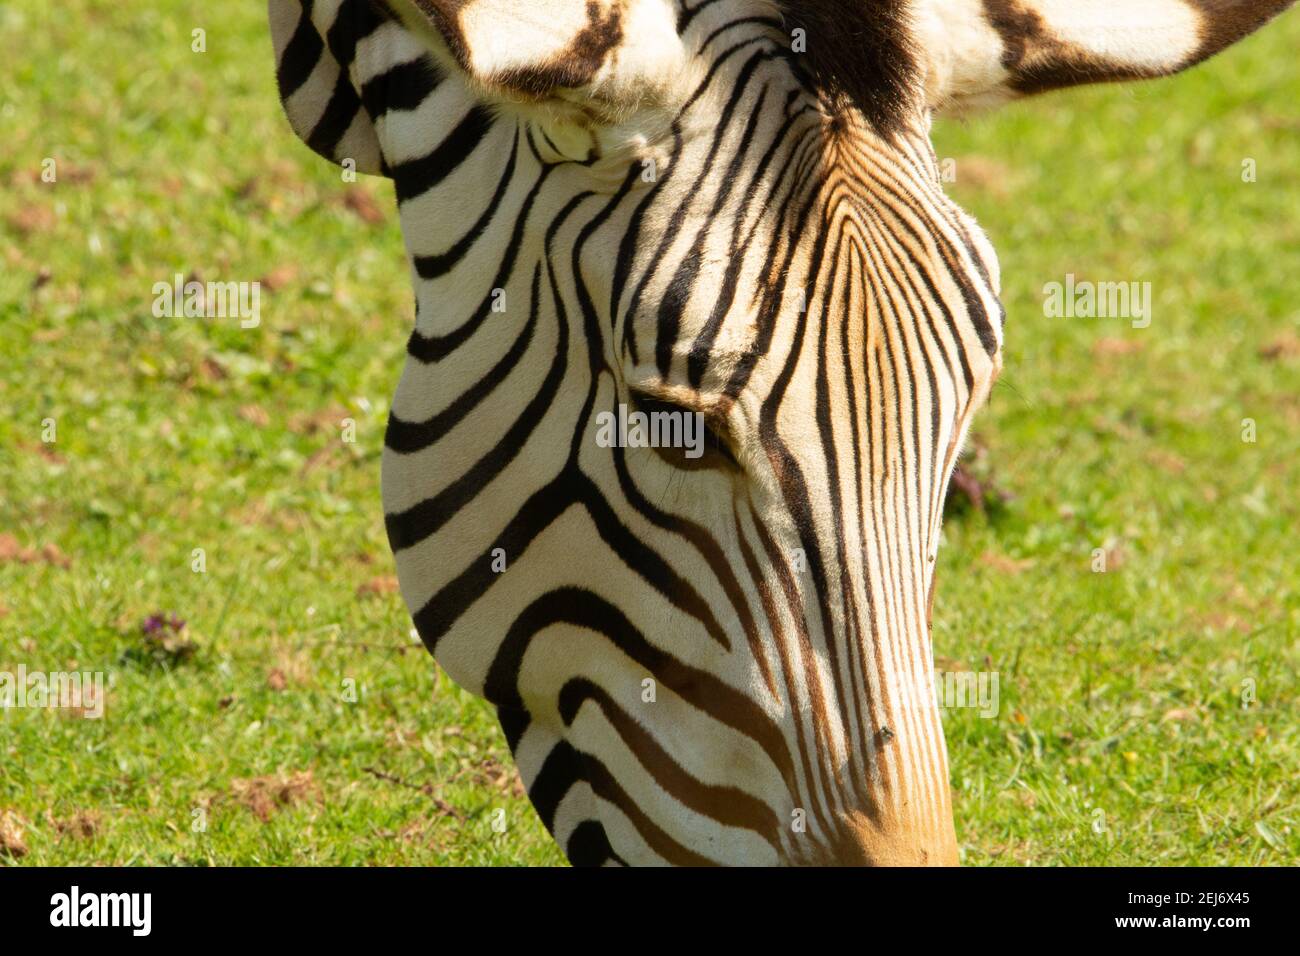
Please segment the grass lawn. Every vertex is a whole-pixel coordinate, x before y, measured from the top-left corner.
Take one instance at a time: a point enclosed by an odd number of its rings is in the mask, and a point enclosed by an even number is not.
[[[390,186],[374,179],[350,185],[294,138],[278,108],[263,5],[170,3],[149,11],[104,0],[21,0],[0,7],[0,420],[0,670],[106,672],[105,720],[34,708],[0,712],[0,864],[478,864],[563,862],[523,796],[489,706],[454,687],[412,637],[383,533],[378,466],[388,402],[400,370],[412,301]],[[1004,375],[977,426],[970,468],[992,495],[988,508],[956,513],[947,525],[934,618],[939,665],[999,672],[1002,706],[993,720],[959,709],[946,714],[959,839],[967,864],[1294,864],[1300,861],[1300,116],[1296,103],[1300,17],[1294,14],[1210,64],[1176,80],[1058,95],[936,130],[936,149],[955,173],[952,193],[981,220],[1000,253],[1008,318]],[[153,316],[154,285],[175,276],[262,282],[261,324]],[[1153,320],[1046,318],[1043,287],[1070,274],[1078,280],[1151,282]],[[141,627],[153,614],[176,615],[186,626],[151,642]],[[206,29],[206,52],[191,51],[193,29]],[[52,157],[58,181],[41,180]]]

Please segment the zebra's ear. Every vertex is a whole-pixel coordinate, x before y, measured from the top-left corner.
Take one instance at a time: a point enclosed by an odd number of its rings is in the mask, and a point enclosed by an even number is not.
[[[660,0],[389,0],[393,10],[411,30],[424,36],[431,49],[451,68],[459,70],[479,92],[500,103],[548,99],[560,90],[599,86],[604,98],[614,101],[643,95],[642,80],[669,71],[668,60],[680,52],[672,6]]]
[[[918,51],[927,68],[926,97],[932,109],[958,113],[1022,96],[1082,84],[1162,76],[1182,71],[1242,39],[1292,4],[1295,0],[913,0],[913,23]]]
[[[283,109],[296,135],[316,152],[339,165],[369,174],[387,174],[372,115],[363,99],[355,62],[358,41],[374,32],[385,20],[374,3],[356,0],[269,0],[268,14],[276,61],[276,75]]]

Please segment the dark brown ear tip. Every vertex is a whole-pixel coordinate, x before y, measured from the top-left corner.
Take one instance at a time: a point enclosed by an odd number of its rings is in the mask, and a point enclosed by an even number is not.
[[[1233,3],[1225,3],[1221,0],[1188,0],[1201,16],[1201,45],[1182,67],[1189,67],[1213,56],[1253,33],[1294,5],[1297,0],[1243,0]]]

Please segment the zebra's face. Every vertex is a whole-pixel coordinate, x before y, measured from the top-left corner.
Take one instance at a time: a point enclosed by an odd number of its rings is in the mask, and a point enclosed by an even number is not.
[[[408,531],[412,503],[461,473],[407,453],[386,462],[386,492],[404,589],[439,658],[454,676],[539,725],[562,729],[609,722],[608,706],[667,733],[667,721],[696,722],[664,672],[672,661],[758,695],[787,760],[760,838],[777,859],[939,859],[952,857],[939,721],[934,711],[927,618],[945,484],[972,412],[985,397],[997,367],[1001,327],[994,260],[977,227],[943,196],[917,72],[905,67],[907,37],[901,15],[842,65],[802,53],[832,31],[823,20],[792,28],[769,3],[739,0],[683,5],[656,0],[539,6],[507,37],[489,30],[493,6],[423,0],[407,22],[450,55],[448,80],[467,78],[497,117],[495,148],[481,148],[461,172],[466,203],[513,191],[513,212],[482,232],[478,267],[455,284],[423,285],[416,339],[431,340],[477,313],[496,273],[503,309],[486,316],[481,344],[465,342],[465,372],[409,367],[393,410],[399,420],[427,418],[526,336],[533,342],[514,376],[503,376],[464,440],[447,435],[441,456],[471,464],[484,441],[501,442],[522,419],[528,431],[517,458],[490,471],[463,507],[482,511],[471,551],[455,545],[453,567],[500,556],[508,570],[483,580],[463,630],[443,616],[455,603],[431,590],[430,563],[448,554]],[[597,630],[627,628],[668,657],[658,668],[608,642],[589,648],[591,623],[563,617],[534,637],[529,646],[583,645],[582,654],[535,666],[484,659],[484,633],[507,633],[523,612],[560,594],[608,607]],[[445,205],[427,205],[427,193],[403,205],[403,225],[414,257],[446,242]],[[535,512],[527,497],[542,487],[556,495],[556,512],[526,538],[513,537],[503,519]],[[713,756],[725,764],[748,759],[756,728],[745,724],[723,732]],[[901,853],[885,837],[907,813],[926,834]],[[895,84],[883,96],[860,95],[836,71]],[[611,703],[565,703],[594,673]],[[825,799],[808,837],[780,826]],[[524,412],[550,368],[557,374],[545,408]],[[646,681],[667,683],[651,705],[640,700]],[[628,746],[609,737],[582,751]]]
[[[819,862],[937,862],[954,860],[942,729],[935,708],[929,623],[944,494],[959,448],[1000,367],[1002,324],[996,259],[979,228],[944,196],[920,113],[885,132],[852,108],[829,109],[823,93],[785,59],[754,63],[738,52],[715,74],[731,99],[699,102],[699,125],[683,121],[658,164],[659,182],[645,188],[626,281],[614,278],[609,388],[600,395],[654,414],[698,414],[709,427],[704,455],[627,450],[617,466],[640,497],[612,496],[628,506],[626,519],[680,577],[672,610],[653,589],[628,587],[622,604],[675,645],[726,646],[719,669],[772,706],[796,760],[791,800],[776,815],[794,821],[822,789],[833,803],[809,835],[781,847],[780,859]]]
[[[945,749],[934,692],[928,618],[946,481],[972,417],[997,377],[1002,330],[997,263],[978,227],[945,197],[928,135],[931,109],[1010,95],[1022,59],[1026,83],[1071,82],[1105,65],[1103,54],[1050,34],[1047,14],[988,17],[1015,4],[838,0],[410,0],[270,0],[282,98],[293,125],[318,152],[394,178],[418,308],[386,438],[383,481],[386,524],[405,598],[423,640],[456,681],[494,702],[538,814],[575,862],[956,862]],[[1170,59],[1114,64],[1115,76],[1167,70],[1192,54],[1176,17]]]

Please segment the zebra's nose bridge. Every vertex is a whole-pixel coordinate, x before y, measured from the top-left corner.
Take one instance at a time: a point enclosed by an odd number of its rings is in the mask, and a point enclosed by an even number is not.
[[[942,765],[942,734],[933,705],[929,631],[935,551],[947,467],[969,414],[969,392],[951,381],[943,388],[924,371],[924,358],[899,352],[889,359],[882,353],[846,374],[839,387],[844,399],[819,409],[816,389],[787,397],[799,410],[781,418],[780,436],[790,458],[773,455],[771,513],[789,514],[787,558],[790,564],[789,617],[803,632],[794,660],[804,682],[791,691],[791,703],[814,714],[805,738],[813,770],[803,802],[823,798],[831,809],[819,824],[820,862],[950,861],[942,820],[947,783],[932,769]],[[925,836],[921,842],[889,843],[889,827],[849,826],[844,819],[867,820],[872,813],[907,822],[902,832]],[[876,833],[872,843],[857,837]],[[915,362],[910,369],[890,363]]]

